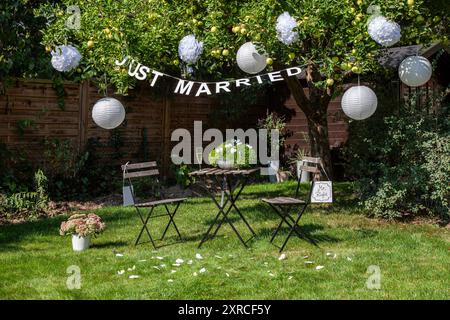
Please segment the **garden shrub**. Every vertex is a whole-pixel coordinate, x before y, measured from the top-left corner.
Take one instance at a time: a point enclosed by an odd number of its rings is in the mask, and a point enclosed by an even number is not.
[[[20,192],[14,193],[10,195],[4,195],[0,196],[0,212],[3,212],[8,218],[16,214],[25,214],[26,217],[35,217],[44,212],[48,205],[49,200],[47,190],[47,178],[41,170],[37,170],[34,176],[34,180],[35,186],[34,191]]]
[[[352,122],[350,126],[350,135],[346,153],[349,159],[348,171],[357,181],[357,188],[361,197],[361,203],[367,211],[369,215],[391,219],[425,214],[440,217],[446,219],[450,218],[450,116],[448,102],[444,102],[445,93],[428,100],[428,103],[424,103],[420,91],[402,105],[396,107],[394,102],[389,103],[380,98],[378,116],[363,122]]]

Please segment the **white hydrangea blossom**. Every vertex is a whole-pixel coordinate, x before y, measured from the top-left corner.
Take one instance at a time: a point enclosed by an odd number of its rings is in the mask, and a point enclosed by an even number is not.
[[[383,46],[388,47],[393,45],[399,41],[401,37],[401,29],[399,25],[395,22],[387,20],[384,16],[377,16],[370,21],[368,25],[368,32],[370,36],[374,41]]]
[[[201,55],[203,51],[203,43],[197,41],[194,35],[186,35],[179,43],[178,52],[181,59],[185,62],[189,64],[193,64],[197,62]]]
[[[298,40],[298,32],[294,32],[293,30],[296,26],[297,28],[297,23],[295,19],[287,12],[284,12],[284,13],[278,16],[276,25],[277,37],[281,42],[287,45],[291,45],[293,43]]]
[[[74,47],[70,45],[62,45],[57,47],[54,51],[51,52],[52,57],[51,61],[52,65],[57,71],[62,72],[66,72],[70,71],[78,66],[81,59],[81,55],[78,50]]]

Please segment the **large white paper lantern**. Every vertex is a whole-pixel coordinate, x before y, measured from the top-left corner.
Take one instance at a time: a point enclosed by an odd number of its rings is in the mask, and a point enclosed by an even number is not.
[[[389,47],[395,44],[400,40],[401,36],[401,29],[399,25],[395,22],[388,20],[383,16],[376,16],[369,21],[368,28],[368,32],[370,36],[374,41],[383,46]]]
[[[373,90],[372,90],[366,86],[355,86],[348,89],[343,96],[341,101],[343,112],[350,118],[356,120],[362,120],[366,119],[372,115],[376,111],[377,105],[377,97]]]
[[[92,112],[92,117],[95,123],[99,126],[105,129],[113,129],[117,127],[124,121],[125,117],[125,111],[124,107],[120,101],[113,98],[107,97],[101,99],[95,103]]]
[[[255,45],[251,42],[247,42],[240,47],[237,53],[236,59],[238,65],[240,69],[247,73],[251,74],[255,74],[261,72],[266,66],[266,56],[259,53],[256,49]]]
[[[430,79],[432,75],[432,66],[429,60],[422,56],[411,56],[402,61],[398,70],[401,81],[407,85],[411,87],[416,87],[421,86],[427,83]]]

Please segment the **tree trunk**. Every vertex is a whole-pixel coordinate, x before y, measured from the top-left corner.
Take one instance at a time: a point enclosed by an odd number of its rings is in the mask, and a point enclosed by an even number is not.
[[[328,105],[331,100],[332,92],[331,87],[325,90],[316,87],[313,83],[321,79],[320,73],[312,66],[308,66],[306,72],[306,78],[309,89],[309,94],[307,97],[299,80],[295,77],[287,77],[285,78],[292,95],[298,106],[304,113],[307,119],[309,130],[310,146],[311,156],[321,158],[327,174],[332,180],[333,174],[330,148],[329,143],[327,115]]]
[[[329,144],[328,133],[328,128],[326,114],[318,121],[311,119],[307,119],[308,123],[311,152],[311,156],[315,157],[319,157],[322,159],[326,173],[329,177],[331,179],[333,175],[331,155]]]

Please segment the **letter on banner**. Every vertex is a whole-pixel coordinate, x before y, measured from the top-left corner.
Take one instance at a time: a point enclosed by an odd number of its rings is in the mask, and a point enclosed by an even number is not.
[[[121,62],[117,60],[115,60],[115,64],[118,66],[121,66],[125,64],[129,57],[127,56],[125,56],[123,60]]]
[[[287,73],[287,74],[289,77],[293,76],[298,75],[302,72],[301,68],[297,67],[293,67],[293,68],[286,69]]]
[[[284,80],[281,75],[279,70],[278,72],[277,70],[277,72],[273,72],[268,74],[269,78],[271,82],[283,81]]]
[[[129,68],[128,72],[129,76],[133,77],[138,74],[137,73],[141,65],[140,63],[137,63],[137,65],[134,70],[135,71],[131,71],[132,67],[134,63],[135,62],[137,61],[133,60],[132,60],[129,66]]]
[[[236,87],[240,87],[242,85],[251,86],[250,79],[246,78],[242,79],[240,79],[236,80]]]
[[[186,83],[186,81],[179,79],[178,83],[175,89],[174,93],[178,93],[182,94],[189,95],[192,89],[194,82],[190,81]]]
[[[226,81],[222,82],[217,82],[216,85],[216,93],[220,93],[221,89],[222,90],[226,92],[231,92],[230,88],[229,90],[230,82]]]
[[[152,75],[153,73],[154,77],[150,85],[152,87],[154,86],[156,82],[159,77],[160,76],[164,76],[164,74],[160,72],[153,70],[152,71]]]
[[[198,88],[197,92],[195,96],[197,96],[197,98],[200,94],[205,93],[208,95],[211,95],[211,92],[207,84],[208,83],[201,83],[199,88]]]
[[[145,66],[141,66],[139,70],[139,74],[137,74],[135,75],[136,79],[141,80],[145,80],[147,77],[148,73],[150,70],[150,68]]]

